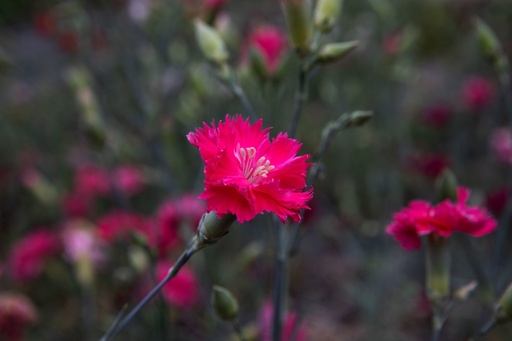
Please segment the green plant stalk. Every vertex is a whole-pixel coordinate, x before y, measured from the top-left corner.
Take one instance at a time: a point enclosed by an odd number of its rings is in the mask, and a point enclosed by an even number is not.
[[[287,288],[288,276],[288,257],[287,246],[288,242],[286,226],[282,224],[278,221],[276,216],[273,216],[273,224],[277,232],[277,246],[275,262],[274,295],[273,299],[272,334],[272,341],[281,341],[282,325]]]
[[[446,319],[446,313],[448,309],[448,305],[450,296],[450,264],[451,260],[449,244],[449,239],[431,233],[428,237],[426,245],[426,282],[427,294],[432,306],[432,341],[438,341],[440,333]]]
[[[125,328],[138,313],[153,297],[157,295],[162,288],[173,278],[177,275],[180,269],[184,266],[194,253],[200,250],[197,243],[192,243],[181,255],[178,259],[173,267],[169,271],[165,278],[161,281],[133,308],[131,312],[122,319],[119,323],[117,327],[112,330],[109,330],[99,341],[107,341],[116,336]]]
[[[235,331],[240,340],[241,341],[248,341],[248,340],[245,336],[243,330],[242,330],[240,325],[238,321],[234,321],[232,324]]]
[[[248,114],[252,121],[256,121],[258,118],[256,115],[253,107],[242,88],[239,84],[236,78],[234,71],[230,70],[229,69],[228,87],[238,99]]]

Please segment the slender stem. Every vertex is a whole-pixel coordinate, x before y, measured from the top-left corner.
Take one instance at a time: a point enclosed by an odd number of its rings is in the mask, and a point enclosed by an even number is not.
[[[170,280],[176,276],[179,271],[183,266],[198,249],[195,244],[193,244],[184,252],[183,252],[174,265],[169,271],[165,278],[147,294],[127,316],[122,319],[117,328],[116,328],[109,334],[105,334],[99,341],[107,341],[120,333],[131,321],[138,313]]]
[[[258,118],[255,113],[254,109],[242,88],[239,84],[236,78],[234,71],[229,70],[230,74],[228,83],[230,88],[233,93],[241,103],[247,113],[250,117],[252,121],[256,121]]]
[[[305,89],[306,88],[307,72],[304,67],[304,63],[301,63],[299,73],[298,88],[295,100],[295,106],[293,114],[289,131],[289,137],[294,138],[296,134],[302,110],[302,108],[306,98]]]
[[[245,336],[238,321],[234,321],[232,324],[234,329],[240,340],[241,341],[248,341],[248,340]]]
[[[490,282],[486,272],[480,260],[480,258],[476,256],[477,254],[473,245],[466,235],[462,235],[457,239],[461,246],[465,255],[468,260],[469,264],[473,271],[477,279],[478,283],[488,290],[492,290]]]
[[[273,310],[273,317],[272,341],[280,341],[282,332],[282,320],[284,308],[284,303],[286,292],[288,272],[287,265],[287,260],[288,256],[287,249],[286,230],[284,225],[278,222],[275,216],[273,218],[274,225],[277,232],[277,246],[275,264],[274,292],[273,303],[274,303]]]
[[[495,318],[493,318],[485,324],[479,332],[479,337],[483,336],[486,334],[498,324],[498,320]]]

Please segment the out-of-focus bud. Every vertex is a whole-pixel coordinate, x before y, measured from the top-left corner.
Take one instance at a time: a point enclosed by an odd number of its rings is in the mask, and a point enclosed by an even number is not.
[[[232,295],[230,291],[222,287],[215,285],[212,292],[211,299],[211,303],[218,317],[226,321],[233,321],[237,319],[239,307],[236,298]]]
[[[457,199],[457,190],[458,182],[453,172],[449,169],[445,169],[438,177],[435,184],[438,201],[450,200],[456,203]]]
[[[229,55],[224,42],[218,33],[215,29],[207,25],[199,20],[194,21],[196,37],[199,46],[201,50],[207,59],[217,64],[221,65],[226,63],[228,59]]]
[[[495,34],[492,30],[484,21],[479,18],[475,20],[476,29],[476,33],[480,51],[485,58],[489,60],[494,67],[496,71],[503,80],[509,77],[507,72],[508,64],[508,60],[504,53],[503,54],[502,46]]]
[[[323,33],[327,33],[331,31],[334,26],[335,22],[341,11],[343,3],[343,0],[318,0],[315,11],[315,25],[317,29]]]
[[[82,116],[86,126],[86,133],[91,142],[100,147],[104,145],[106,138],[105,128],[102,120],[98,103],[91,87],[91,81],[86,70],[79,68],[71,68],[68,72],[68,81],[75,93],[76,99],[81,109]]]
[[[40,173],[33,169],[28,169],[23,172],[21,176],[21,181],[25,187],[31,191],[37,199],[41,201],[44,205],[52,206],[56,204],[58,200],[58,192],[48,180],[43,177]]]
[[[501,53],[501,45],[495,34],[492,30],[484,21],[479,18],[478,17],[475,21],[477,38],[480,50],[483,55],[491,60],[496,60]]]
[[[358,41],[348,41],[350,42],[333,43],[327,44],[320,49],[316,56],[315,62],[323,64],[337,61],[342,59],[358,46]]]
[[[219,240],[227,234],[232,224],[236,219],[236,216],[232,214],[226,214],[221,218],[219,218],[215,211],[213,211],[204,214],[199,223],[195,241],[197,250],[201,249],[209,244],[213,244]]]
[[[512,284],[511,282],[498,301],[495,307],[497,322],[504,322],[512,319]]]
[[[313,31],[310,16],[310,1],[306,0],[281,0],[290,36],[294,47],[299,56],[304,57],[310,52],[310,45]]]

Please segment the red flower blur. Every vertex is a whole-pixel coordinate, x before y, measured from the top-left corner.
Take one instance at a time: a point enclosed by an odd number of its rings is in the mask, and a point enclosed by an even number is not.
[[[0,335],[2,340],[13,341],[18,341],[23,340],[26,328],[30,325],[36,322],[37,317],[37,313],[35,308],[31,301],[26,297],[20,294],[4,292],[5,293],[0,293]]]
[[[145,182],[144,176],[140,169],[134,166],[130,165],[122,165],[115,170],[113,174],[113,180],[117,188],[123,193],[129,196],[132,196],[140,192],[144,188]]]
[[[39,276],[43,270],[44,262],[50,257],[58,252],[61,246],[59,238],[53,233],[47,230],[40,230],[31,232],[15,243],[12,247],[9,256],[9,270],[13,280],[19,283],[27,282],[33,280]]]
[[[294,312],[290,312],[286,314],[283,325],[280,341],[305,341],[307,338],[307,331],[304,326],[299,324],[299,321],[297,316]],[[273,309],[271,301],[266,301],[260,313],[259,325],[261,341],[272,341],[272,327]]]
[[[493,99],[495,95],[495,87],[493,83],[488,79],[484,77],[480,76],[473,76],[465,80],[462,89],[462,98],[465,105],[469,108],[474,111],[480,111],[486,107]]]
[[[252,32],[249,38],[249,48],[252,49],[261,56],[267,76],[271,76],[275,74],[286,52],[287,35],[280,29],[272,26],[261,26]]]
[[[494,153],[500,161],[511,166],[512,162],[512,133],[510,129],[506,127],[502,127],[494,130],[491,135],[490,140],[490,144],[492,149]]]
[[[262,119],[251,125],[248,119],[244,121],[240,114],[233,119],[228,116],[216,126],[213,121],[211,127],[204,123],[203,127],[187,135],[189,142],[198,148],[205,165],[205,191],[199,196],[207,201],[207,209],[216,211],[220,216],[229,213],[235,214],[240,223],[253,219],[256,215],[266,211],[275,213],[283,223],[288,217],[297,222],[301,219],[298,211],[307,207],[305,203],[312,198],[312,189],[302,192],[306,184],[306,170],[310,165],[306,161],[310,155],[296,156],[301,145],[297,140],[288,138],[286,133],[281,133],[270,142],[268,129],[262,129]]]
[[[107,195],[110,191],[110,184],[108,172],[104,169],[100,167],[95,165],[91,164],[84,166],[78,170],[75,176],[75,184],[76,192],[80,193],[80,194],[92,197],[99,196],[103,196]]]
[[[200,297],[200,290],[198,281],[193,271],[187,267],[182,267],[176,276],[165,285],[162,289],[163,296],[166,301],[172,305],[180,308],[187,309],[193,308],[195,306],[199,303]],[[158,280],[160,281],[164,279],[172,265],[166,261],[162,261],[157,264],[157,272]]]
[[[425,124],[435,128],[440,128],[446,125],[450,119],[452,112],[450,108],[446,105],[442,104],[436,104],[438,105],[433,105],[425,109],[423,116],[423,121]]]
[[[142,216],[136,213],[121,211],[112,211],[98,220],[96,224],[98,229],[99,236],[105,241],[112,244],[121,238],[130,238],[133,233],[138,234],[146,239],[149,246],[156,248],[159,256],[163,256],[173,249],[179,241],[179,237],[178,232],[175,226],[169,226],[158,224],[156,220]]]
[[[416,249],[421,246],[420,235],[436,234],[442,237],[449,237],[454,232],[465,232],[475,237],[479,237],[492,232],[496,227],[496,221],[490,216],[486,210],[478,207],[467,206],[467,201],[469,198],[470,191],[460,186],[457,191],[458,199],[455,203],[449,200],[446,200],[434,206],[427,202],[419,200],[412,201],[409,206],[394,214],[392,223],[386,227],[386,232],[394,237],[405,249],[410,250]]]

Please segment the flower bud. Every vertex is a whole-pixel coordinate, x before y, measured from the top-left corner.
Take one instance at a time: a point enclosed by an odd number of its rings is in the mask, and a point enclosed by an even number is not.
[[[314,19],[316,28],[323,33],[327,33],[331,31],[334,26],[336,19],[341,11],[343,2],[343,0],[318,0],[315,11],[315,15]]]
[[[229,232],[229,228],[236,219],[236,216],[232,214],[226,214],[221,218],[219,218],[215,211],[212,211],[203,215],[199,223],[196,237],[197,249],[201,249],[209,244],[213,244],[219,240]]]
[[[450,200],[456,203],[457,199],[457,190],[458,182],[453,172],[449,169],[445,169],[438,177],[435,184],[438,201]]]
[[[477,18],[475,22],[477,38],[480,50],[486,59],[487,58],[493,62],[497,61],[502,52],[501,51],[501,45],[495,34],[489,26],[481,19]]]
[[[359,45],[358,41],[348,41],[350,42],[335,43],[327,44],[321,48],[316,57],[316,62],[324,64],[337,61],[341,59],[350,53],[354,49]]]
[[[196,19],[195,23],[195,28],[196,38],[199,46],[201,50],[207,59],[218,64],[224,64],[227,60],[229,56],[224,42],[218,33],[215,29]]]
[[[303,57],[309,53],[310,49],[310,43],[312,36],[312,24],[310,18],[310,2],[307,0],[281,0],[288,28],[292,42],[299,56]]]
[[[239,307],[236,298],[232,295],[230,291],[222,287],[214,285],[211,297],[211,303],[218,317],[226,321],[233,321],[237,318],[238,314]]]
[[[504,322],[508,320],[512,319],[512,282],[507,288],[500,298],[495,307],[496,315],[498,322]]]

